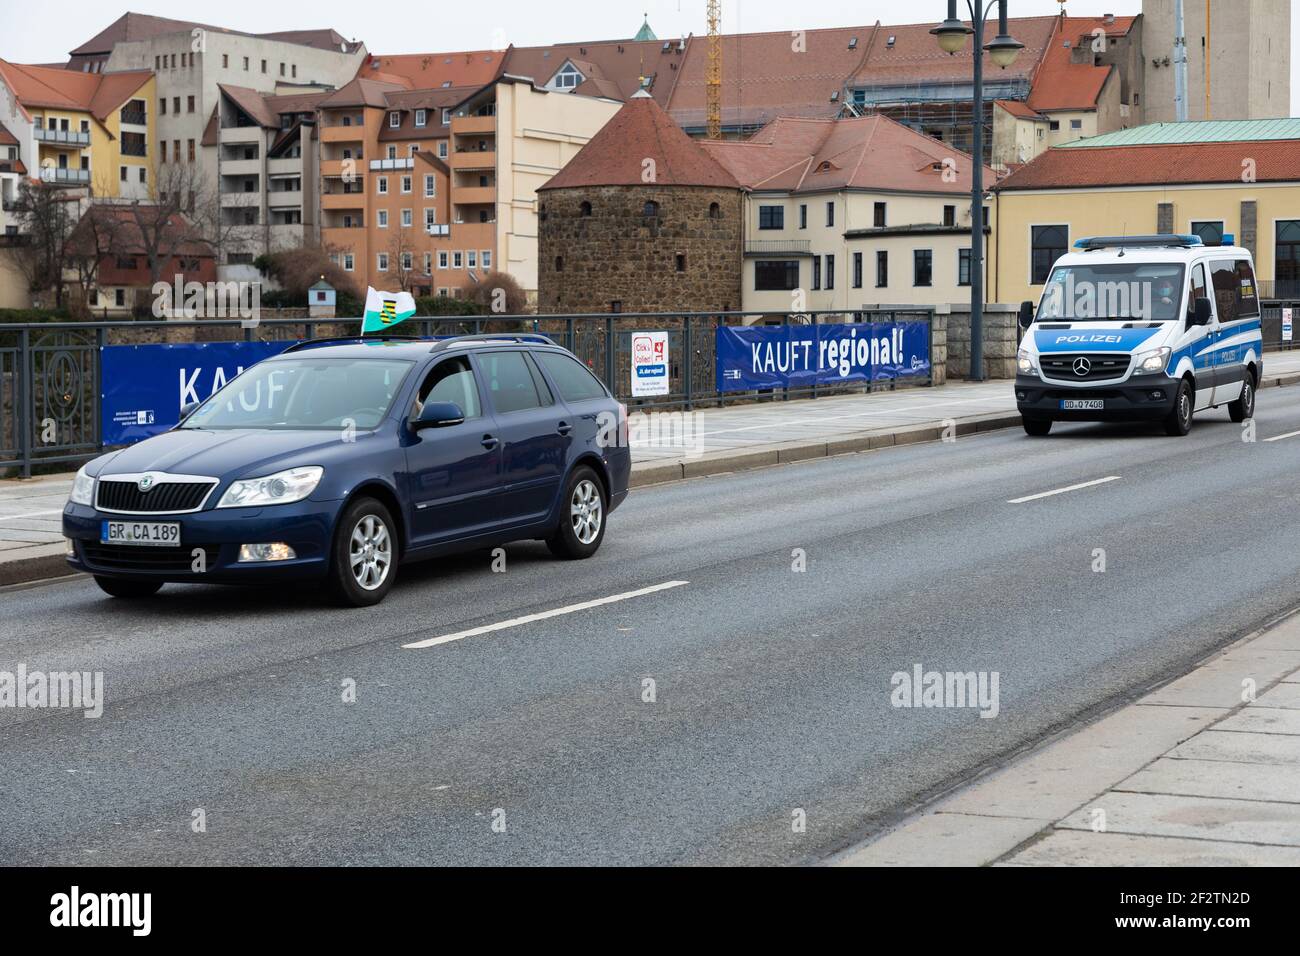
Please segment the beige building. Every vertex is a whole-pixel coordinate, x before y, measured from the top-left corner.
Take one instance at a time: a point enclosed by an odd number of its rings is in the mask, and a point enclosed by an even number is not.
[[[1292,0],[1183,0],[1188,80],[1188,120],[1224,120],[1290,117]],[[1143,46],[1146,69],[1146,119],[1150,122],[1176,121],[1174,53],[1175,27],[1175,0],[1143,0]]]
[[[741,308],[746,311],[852,310],[878,305],[902,304],[941,305],[970,299],[971,158],[886,117],[877,115],[843,120],[777,119],[748,140],[701,143],[747,190]],[[986,182],[994,182],[994,172],[986,167]]]

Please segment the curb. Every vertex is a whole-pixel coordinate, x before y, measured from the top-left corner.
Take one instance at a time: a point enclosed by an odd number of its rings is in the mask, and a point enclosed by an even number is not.
[[[68,566],[62,544],[40,547],[46,553],[0,561],[0,587],[71,575],[76,573]]]

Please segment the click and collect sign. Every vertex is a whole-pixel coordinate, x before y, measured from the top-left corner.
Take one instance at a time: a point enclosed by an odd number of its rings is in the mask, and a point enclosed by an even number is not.
[[[669,351],[667,331],[650,331],[646,332],[632,332],[631,337],[631,397],[669,395]]]
[[[888,322],[794,326],[724,326],[716,329],[717,387],[719,391],[796,388],[927,377],[930,373],[930,343],[928,322]]]
[[[293,343],[289,341],[274,342],[230,342],[104,346],[101,351],[101,436],[105,446],[133,443],[163,432],[177,424],[181,407],[209,397],[246,368],[279,353]]]
[[[1293,340],[1293,308],[1286,307],[1281,309],[1281,337],[1283,342],[1289,342]]]

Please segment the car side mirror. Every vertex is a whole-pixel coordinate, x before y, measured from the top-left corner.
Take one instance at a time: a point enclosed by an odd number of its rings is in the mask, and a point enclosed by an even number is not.
[[[1212,304],[1210,299],[1205,297],[1197,297],[1194,302],[1194,310],[1192,315],[1189,320],[1190,324],[1198,326],[1206,326],[1210,324],[1212,319]]]
[[[201,402],[191,402],[181,407],[178,422],[178,424],[182,423],[200,407]]]
[[[1020,328],[1027,331],[1033,323],[1034,317],[1034,304],[1030,301],[1023,301],[1020,306],[1018,320]]]
[[[431,402],[424,405],[419,415],[412,423],[413,429],[417,431],[428,428],[446,427],[463,423],[465,419],[463,411],[458,404],[451,402]]]

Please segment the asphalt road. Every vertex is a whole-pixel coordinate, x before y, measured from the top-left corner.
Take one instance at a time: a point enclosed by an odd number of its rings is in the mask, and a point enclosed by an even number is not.
[[[0,709],[0,863],[576,864],[795,863],[819,860],[975,770],[1184,669],[1198,657],[1300,602],[1300,436],[1264,441],[1300,429],[1300,387],[1261,392],[1255,443],[1221,411],[1204,414],[1186,440],[1126,426],[1063,425],[1046,441],[1009,431],[637,490],[613,517],[602,551],[590,562],[558,563],[538,544],[511,546],[505,573],[492,573],[487,552],[410,568],[381,607],[353,612],[319,606],[316,593],[170,586],[144,605],[112,601],[84,578],[0,592],[0,668],[103,670],[108,701],[101,720],[65,712]],[[923,669],[999,673],[999,715],[982,720],[975,709],[902,709],[891,706],[891,674]],[[401,646],[678,580],[665,590],[415,649]],[[1013,505],[1009,501],[1111,476],[1118,480]],[[356,703],[342,701],[346,681],[356,681]],[[1105,549],[1106,571],[1094,572],[1095,549]],[[195,833],[190,822],[201,807],[207,830]],[[655,702],[643,701],[646,678],[654,680]]]

